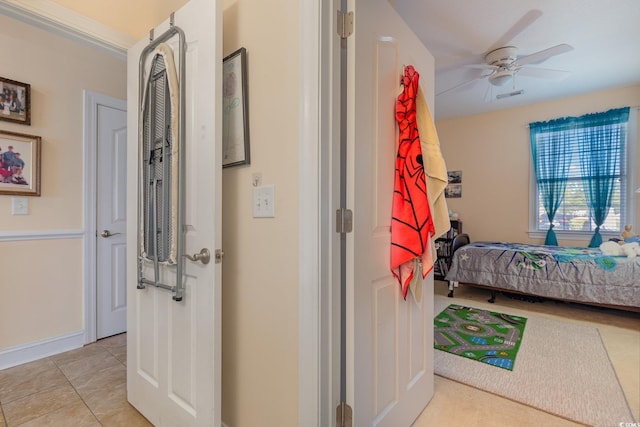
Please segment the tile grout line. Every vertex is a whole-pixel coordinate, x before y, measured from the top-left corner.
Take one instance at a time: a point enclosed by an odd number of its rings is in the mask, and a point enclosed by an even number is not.
[[[77,391],[67,376],[54,359],[50,359],[53,364],[57,370],[61,373],[69,385],[74,391],[78,396],[85,406],[87,406],[82,397]],[[20,398],[24,398],[48,391],[63,385],[58,385],[56,386],[52,386],[48,388],[42,389],[28,395]],[[48,412],[39,416],[26,422],[29,422],[45,416],[55,411],[48,411]],[[6,427],[10,427],[7,421],[3,409],[3,415],[5,422]],[[73,403],[69,403],[60,407],[55,410],[58,410],[69,406]],[[100,421],[94,415],[97,421]],[[17,398],[13,401],[18,400]]]
[[[2,416],[2,419],[0,421],[4,422],[3,423],[3,426],[8,426],[5,415],[4,414],[3,404],[0,400],[0,412]]]
[[[100,419],[93,411],[89,406],[82,395],[80,394],[67,375],[60,367],[58,363],[54,359],[53,362],[63,375],[71,387],[77,395],[87,409],[101,426],[103,425]],[[109,354],[112,353],[106,349]],[[72,361],[68,363],[73,363]]]

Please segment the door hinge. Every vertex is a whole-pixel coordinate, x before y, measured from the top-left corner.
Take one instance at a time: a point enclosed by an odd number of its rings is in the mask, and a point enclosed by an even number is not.
[[[336,210],[336,233],[348,233],[352,232],[353,228],[353,212],[349,209],[341,208]]]
[[[343,12],[339,10],[337,12],[337,32],[339,36],[343,39],[347,38],[353,34],[354,26],[354,12]]]
[[[336,408],[336,427],[352,427],[353,413],[352,409],[349,405],[342,401]]]
[[[214,256],[214,260],[215,264],[221,264],[224,256],[224,252],[220,249],[216,249],[215,252]]]

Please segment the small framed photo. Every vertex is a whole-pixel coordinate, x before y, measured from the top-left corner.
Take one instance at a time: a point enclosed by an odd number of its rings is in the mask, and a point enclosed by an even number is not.
[[[31,100],[30,85],[12,80],[0,77],[0,120],[8,121],[26,125],[31,125],[31,119],[30,104]]]
[[[462,185],[460,184],[449,184],[445,189],[445,197],[448,198],[461,198],[462,196]]]
[[[451,184],[458,184],[462,183],[462,171],[449,171],[447,172],[448,178],[448,183]]]
[[[223,154],[222,167],[228,167],[250,163],[249,127],[248,110],[246,56],[246,48],[241,48],[224,58],[223,63]]]
[[[41,137],[24,134],[5,131],[0,131],[0,195],[9,195],[40,196],[40,178],[41,158],[40,154],[41,146]]]

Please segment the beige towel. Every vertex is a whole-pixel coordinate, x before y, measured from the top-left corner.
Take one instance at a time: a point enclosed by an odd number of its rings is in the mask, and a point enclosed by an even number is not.
[[[419,86],[416,101],[416,120],[421,142],[423,162],[427,184],[427,194],[435,231],[434,237],[438,237],[446,233],[451,227],[444,190],[448,184],[448,178],[446,165],[441,153],[439,141],[437,134],[426,99]],[[416,267],[419,263],[419,274],[414,273],[414,277],[408,286],[417,304],[421,302],[422,278],[421,264],[415,258]],[[437,257],[434,239],[430,242],[433,261],[435,264]]]
[[[427,193],[435,230],[435,236],[438,237],[447,232],[450,228],[450,221],[448,213],[448,209],[444,191],[448,183],[447,168],[441,152],[437,132],[431,116],[429,108],[421,88],[419,87],[416,102],[417,126],[420,134],[424,168],[427,182]]]

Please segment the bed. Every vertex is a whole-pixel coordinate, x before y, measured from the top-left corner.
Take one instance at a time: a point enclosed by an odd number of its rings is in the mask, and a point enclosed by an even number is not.
[[[597,248],[562,247],[515,243],[479,242],[464,244],[468,242],[468,237],[462,236],[463,241],[457,243],[445,281],[449,281],[449,296],[453,297],[453,288],[461,283],[492,290],[490,302],[495,302],[496,291],[582,303],[640,312],[640,257],[631,258],[606,256]]]

